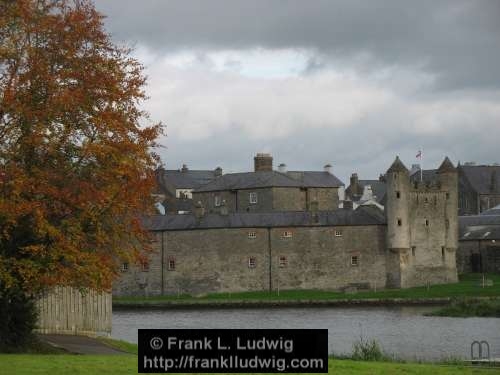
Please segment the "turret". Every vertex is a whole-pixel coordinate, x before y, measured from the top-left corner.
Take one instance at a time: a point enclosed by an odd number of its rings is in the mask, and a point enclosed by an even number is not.
[[[446,238],[445,247],[448,249],[456,249],[458,246],[458,175],[457,170],[447,156],[437,171],[440,184],[441,184],[441,188],[446,194],[445,212],[446,220]]]
[[[387,244],[389,249],[410,249],[409,215],[410,185],[408,169],[404,165],[398,157],[397,157],[386,173],[387,189],[387,201],[385,211],[387,219],[387,225],[388,231]]]

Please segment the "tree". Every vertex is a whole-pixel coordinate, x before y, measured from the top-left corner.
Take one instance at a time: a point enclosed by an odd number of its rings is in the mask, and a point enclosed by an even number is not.
[[[103,16],[96,11],[90,0],[3,0],[0,4],[0,299],[3,291],[19,290],[26,294],[32,294],[51,286],[60,284],[83,288],[109,289],[121,262],[134,261],[148,243],[148,233],[141,227],[140,218],[152,205],[150,194],[154,181],[154,170],[159,161],[153,150],[162,131],[162,124],[152,124],[139,106],[144,97],[145,78],[141,64],[130,56],[130,50],[113,44],[103,28]]]

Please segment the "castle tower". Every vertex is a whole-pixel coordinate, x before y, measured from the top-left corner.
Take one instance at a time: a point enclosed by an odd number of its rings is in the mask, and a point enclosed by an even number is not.
[[[387,243],[388,251],[386,260],[387,266],[387,287],[403,287],[402,275],[407,264],[410,250],[410,224],[409,215],[410,183],[408,170],[397,156],[395,160],[387,172],[386,176],[387,190],[387,200],[385,210],[387,221]]]
[[[442,254],[443,260],[446,270],[446,277],[449,281],[454,282],[458,280],[456,266],[456,253],[458,246],[458,172],[451,162],[448,157],[446,157],[437,171],[439,181],[441,185],[441,189],[445,192],[445,216],[446,220],[445,229],[445,247]]]

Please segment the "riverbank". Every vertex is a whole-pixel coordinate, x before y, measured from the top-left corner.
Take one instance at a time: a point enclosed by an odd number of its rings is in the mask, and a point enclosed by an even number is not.
[[[426,314],[428,316],[457,317],[491,317],[500,318],[500,299],[490,300],[479,300],[462,299],[453,301],[449,306],[446,306],[436,311]]]
[[[494,274],[485,275],[485,279],[490,281],[483,284],[483,274],[461,274],[459,283],[435,285],[405,289],[390,289],[375,291],[360,291],[347,293],[332,291],[306,290],[267,291],[232,293],[217,293],[200,296],[181,295],[171,296],[137,297],[113,297],[113,308],[198,308],[274,307],[297,306],[348,306],[359,305],[363,306],[400,305],[438,305],[449,304],[458,298],[468,297],[470,301],[477,301],[500,298],[500,275]]]

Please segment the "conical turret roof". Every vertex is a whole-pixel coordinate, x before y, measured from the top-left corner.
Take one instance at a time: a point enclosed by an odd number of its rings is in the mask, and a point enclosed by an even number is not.
[[[444,160],[438,169],[438,173],[455,172],[456,172],[456,169],[453,164],[447,156]]]
[[[389,173],[394,172],[408,172],[408,170],[399,158],[399,156],[396,156],[396,159],[388,170],[387,172]]]

